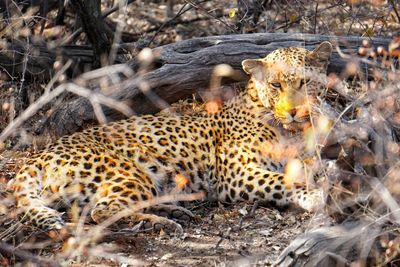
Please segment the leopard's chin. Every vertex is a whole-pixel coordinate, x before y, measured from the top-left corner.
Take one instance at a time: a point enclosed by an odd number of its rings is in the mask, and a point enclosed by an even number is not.
[[[293,121],[289,123],[286,123],[282,122],[282,124],[283,128],[289,131],[295,132],[302,131],[303,131],[311,126],[311,125],[310,121],[306,120],[307,121],[299,122],[295,122]]]

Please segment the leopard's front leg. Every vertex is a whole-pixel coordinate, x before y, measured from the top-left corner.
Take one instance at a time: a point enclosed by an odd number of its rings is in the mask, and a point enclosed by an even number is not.
[[[258,201],[266,201],[272,202],[279,206],[284,206],[293,203],[303,208],[308,211],[315,211],[324,206],[324,195],[322,189],[309,189],[305,184],[291,184],[287,182],[290,179],[285,179],[285,175],[282,173],[268,171],[260,168],[250,168],[252,169],[247,169],[246,176],[235,177],[231,179],[229,184],[220,184],[218,189],[219,195],[219,200],[225,202],[247,201],[251,202]]]
[[[196,218],[194,214],[186,208],[172,204],[159,204],[152,206],[147,209],[147,212],[160,216],[169,218],[174,219],[179,221],[188,222],[195,219]]]
[[[153,214],[144,213],[140,211],[130,212],[131,208],[134,207],[134,203],[131,203],[132,207],[128,206],[124,203],[122,203],[115,198],[105,197],[99,199],[94,208],[92,209],[91,214],[92,219],[97,223],[101,223],[105,221],[114,217],[115,221],[119,223],[126,223],[130,224],[135,223],[144,222],[143,226],[143,230],[150,230],[152,229],[158,231],[161,229],[171,233],[183,233],[183,229],[181,225],[170,219],[160,216]],[[125,212],[124,216],[121,218],[118,217],[124,212]]]

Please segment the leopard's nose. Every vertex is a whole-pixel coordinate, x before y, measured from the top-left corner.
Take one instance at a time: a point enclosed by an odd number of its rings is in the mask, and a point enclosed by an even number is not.
[[[288,113],[290,115],[293,117],[296,115],[297,111],[294,107],[293,109],[289,110]]]

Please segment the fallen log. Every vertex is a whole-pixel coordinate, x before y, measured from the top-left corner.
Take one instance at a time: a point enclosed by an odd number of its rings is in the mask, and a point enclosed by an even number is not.
[[[241,70],[241,61],[245,59],[262,57],[274,50],[281,47],[298,46],[310,49],[322,41],[330,41],[344,53],[352,55],[352,59],[356,60],[357,51],[365,38],[357,37],[340,37],[305,34],[294,34],[264,33],[262,34],[253,34],[218,36],[191,39],[153,49],[153,54],[158,56],[156,60],[156,68],[144,75],[143,79],[149,84],[154,94],[162,99],[167,103],[172,103],[207,89],[213,69],[217,64],[228,64],[237,70]],[[59,136],[81,130],[85,125],[96,123],[96,117],[89,100],[81,96],[58,107],[37,129],[37,134],[41,133],[46,129],[51,129],[53,134]],[[136,113],[154,113],[160,110],[160,106],[144,95],[138,87],[137,76],[124,81],[118,89],[114,88],[109,97],[129,104]],[[341,73],[347,63],[335,49],[328,70],[330,72]],[[107,107],[103,107],[104,114],[111,120],[122,119],[123,115]],[[387,47],[390,41],[389,39],[374,38],[368,39],[373,46],[380,46]],[[137,58],[126,63],[133,69],[137,69],[139,62]],[[236,78],[243,82],[246,78],[245,74]],[[225,83],[232,83],[232,80],[226,80]],[[364,64],[363,69],[367,68]]]

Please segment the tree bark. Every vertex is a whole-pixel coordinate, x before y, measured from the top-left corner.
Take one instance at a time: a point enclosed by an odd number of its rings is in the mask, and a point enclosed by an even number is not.
[[[76,8],[80,19],[82,23],[83,29],[88,39],[91,44],[93,49],[94,59],[94,67],[96,68],[100,67],[102,62],[102,58],[107,58],[111,45],[105,30],[108,26],[104,22],[101,11],[101,0],[71,0],[72,5]]]
[[[245,59],[263,57],[270,52],[278,48],[294,46],[312,49],[322,41],[330,41],[344,53],[351,55],[351,59],[357,61],[357,51],[365,38],[355,37],[340,37],[303,34],[293,34],[266,33],[262,34],[253,34],[218,36],[191,39],[153,49],[153,54],[158,56],[155,63],[156,68],[142,77],[149,84],[154,94],[168,103],[172,103],[196,93],[204,91],[208,88],[213,68],[219,64],[228,64],[237,70],[241,70],[241,62]],[[81,130],[84,125],[95,123],[96,119],[92,106],[86,98],[80,97],[62,105],[37,129],[37,133],[41,133],[45,129],[52,129],[53,134],[59,136]],[[133,77],[124,81],[119,88],[108,96],[114,99],[128,103],[134,111],[140,114],[145,113],[154,113],[160,110],[160,106],[143,94],[137,85],[137,78]],[[335,49],[327,72],[340,73],[344,70],[348,60],[341,58]],[[122,115],[107,107],[103,107],[105,115],[111,120],[122,119]],[[374,46],[388,47],[390,39],[373,38],[368,40]],[[139,61],[135,59],[127,63],[132,68],[137,70],[139,66]],[[240,81],[245,81],[247,76],[243,74],[236,78]],[[369,69],[366,65],[360,62],[362,69]],[[232,80],[224,80],[225,83],[232,83]]]

